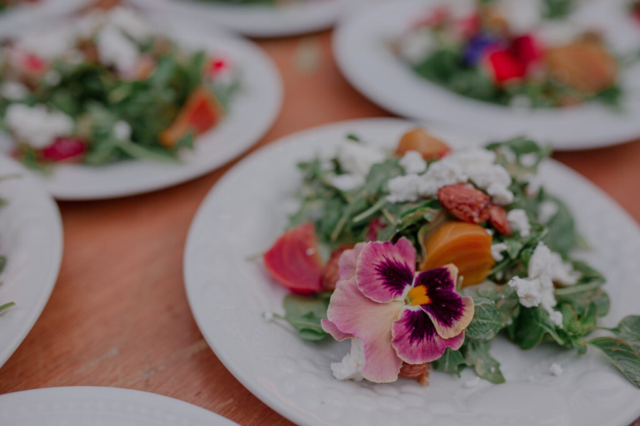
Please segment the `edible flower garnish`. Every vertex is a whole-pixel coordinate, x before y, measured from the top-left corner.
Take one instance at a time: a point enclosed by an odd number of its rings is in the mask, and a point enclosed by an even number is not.
[[[326,320],[322,320],[323,329],[339,340],[347,338],[360,338],[364,344],[365,361],[361,376],[370,381],[379,383],[396,381],[403,361],[409,364],[423,364],[440,358],[448,347],[458,350],[464,341],[464,331],[473,318],[474,308],[473,300],[456,293],[457,269],[454,264],[416,273],[416,252],[409,239],[403,238],[396,243],[386,242],[359,243],[355,248],[344,252],[340,260],[340,279],[330,301]]]

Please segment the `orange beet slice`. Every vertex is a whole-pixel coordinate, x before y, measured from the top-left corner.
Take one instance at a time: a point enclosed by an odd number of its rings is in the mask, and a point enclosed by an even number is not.
[[[263,256],[265,266],[270,275],[278,282],[295,294],[308,295],[322,290],[323,266],[322,259],[318,251],[316,234],[313,224],[306,223],[284,233]]]
[[[463,287],[477,284],[483,281],[488,275],[495,262],[491,253],[492,238],[482,226],[470,223],[458,222],[449,222],[437,229],[425,242],[424,247],[426,255],[425,259],[420,266],[420,270],[427,270],[443,266],[450,263],[454,264],[459,270],[459,276],[464,276]]]
[[[173,123],[159,135],[161,144],[167,148],[172,148],[183,137],[192,131],[199,135],[209,130],[218,123],[224,114],[223,109],[213,94],[207,89],[203,87],[199,87],[191,93],[182,109]]]
[[[404,134],[401,139],[397,148],[396,153],[402,157],[407,151],[416,151],[420,153],[426,161],[427,160],[438,159],[443,157],[451,151],[450,147],[440,140],[430,135],[419,127]]]

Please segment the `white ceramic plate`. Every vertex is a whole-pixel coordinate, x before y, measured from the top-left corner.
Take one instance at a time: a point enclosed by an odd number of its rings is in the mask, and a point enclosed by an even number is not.
[[[219,125],[196,139],[194,151],[184,150],[181,154],[181,162],[172,163],[145,161],[126,161],[99,167],[80,165],[57,165],[52,176],[41,176],[46,187],[55,198],[70,200],[101,199],[132,195],[155,190],[178,184],[205,174],[223,165],[248,149],[266,133],[279,113],[283,94],[281,79],[271,60],[255,44],[232,35],[213,31],[193,20],[171,16],[166,13],[145,10],[146,16],[159,28],[163,28],[173,38],[184,46],[193,49],[201,49],[228,57],[242,72],[242,89],[231,102],[229,113]],[[4,134],[0,139],[0,146],[11,150],[12,144],[8,137]]]
[[[33,326],[48,300],[58,276],[63,250],[63,236],[62,223],[57,206],[39,182],[17,163],[0,155],[0,176],[15,175],[20,177],[0,181],[0,197],[9,203],[0,209],[0,255],[7,256],[7,266],[0,275],[0,305],[13,301],[16,305],[0,315],[0,367],[4,364],[21,343]]]
[[[134,0],[134,2],[152,4],[156,7],[161,7],[166,10],[171,10],[189,16],[196,16],[214,25],[221,26],[248,36],[261,38],[289,36],[314,32],[326,29],[332,26],[340,14],[343,6],[351,0],[312,0],[298,4],[282,6],[267,6],[233,5],[215,3],[204,0]]]
[[[10,426],[184,426],[232,426],[237,424],[197,406],[172,398],[150,393],[125,389],[97,387],[62,387],[24,391],[0,396],[0,424]]]
[[[334,39],[334,51],[339,67],[353,86],[374,102],[394,113],[409,118],[445,123],[470,132],[478,131],[486,135],[507,136],[526,134],[551,143],[557,149],[567,150],[591,148],[629,141],[640,136],[640,65],[626,71],[623,75],[623,83],[629,89],[623,113],[617,113],[602,105],[590,104],[559,110],[517,110],[471,99],[454,93],[420,77],[390,52],[385,43],[390,39],[404,32],[433,5],[441,2],[437,0],[397,0],[374,7],[345,21],[337,30]],[[584,7],[576,12],[573,19],[604,30],[609,42],[617,52],[629,52],[640,47],[640,39],[637,24],[624,14],[626,10],[621,0],[601,0],[582,3]]]
[[[371,119],[335,124],[294,134],[253,154],[224,176],[205,199],[191,227],[185,253],[185,280],[188,297],[194,316],[206,340],[226,367],[253,393],[272,408],[299,425],[374,426],[467,426],[534,426],[626,426],[640,414],[640,390],[635,388],[598,351],[592,350],[585,356],[544,345],[525,353],[505,340],[494,341],[492,353],[501,363],[507,384],[495,385],[482,381],[476,388],[466,389],[462,384],[476,375],[466,370],[460,379],[438,372],[432,372],[430,385],[427,389],[407,379],[384,385],[337,381],[332,375],[329,363],[339,361],[349,351],[349,343],[323,342],[318,344],[301,341],[288,327],[263,321],[262,312],[282,312],[282,300],[287,291],[269,277],[261,261],[246,261],[247,257],[267,250],[286,227],[288,199],[301,180],[295,162],[308,159],[318,152],[333,151],[349,132],[377,145],[393,149],[401,134],[412,126],[409,122],[392,119]],[[638,312],[640,263],[636,260],[640,249],[640,230],[635,222],[607,196],[578,174],[554,161],[547,161],[541,169],[542,178],[564,199],[576,214],[579,228],[596,249],[585,257],[608,276],[612,310],[603,322],[611,326],[626,315]],[[484,142],[479,137],[468,138],[437,129],[429,129],[456,147]],[[565,371],[561,377],[550,376],[549,369],[552,363],[559,363]]]
[[[35,3],[26,3],[17,5],[6,10],[0,14],[0,31],[3,31],[10,27],[14,28],[18,27],[36,16],[41,17],[47,17],[58,16],[72,11],[90,2],[92,0],[39,0]]]

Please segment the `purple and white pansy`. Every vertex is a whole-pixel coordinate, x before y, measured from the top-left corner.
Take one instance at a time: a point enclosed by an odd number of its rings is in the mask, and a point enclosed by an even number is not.
[[[360,338],[364,345],[365,363],[361,373],[363,378],[376,383],[392,382],[397,380],[402,364],[422,364],[439,359],[448,347],[458,350],[464,341],[465,330],[474,316],[474,306],[472,298],[461,296],[456,290],[458,270],[453,264],[430,270],[416,272],[417,258],[415,248],[408,239],[402,238],[397,243],[385,242],[360,243],[353,249],[344,252],[339,263],[339,279],[336,289],[331,298],[327,314],[328,319],[322,321],[323,329],[339,341],[349,338]]]

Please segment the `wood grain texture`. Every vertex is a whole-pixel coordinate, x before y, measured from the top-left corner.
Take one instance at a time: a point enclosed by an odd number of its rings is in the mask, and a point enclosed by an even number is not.
[[[187,401],[218,413],[242,425],[292,425],[248,392],[224,367],[205,343],[191,315],[183,286],[182,255],[190,222],[206,193],[231,165],[201,178],[167,190],[136,197],[108,201],[60,204],[65,228],[65,252],[60,277],[51,298],[40,319],[19,349],[0,371],[0,393],[47,387],[80,385],[121,387],[149,391]],[[263,41],[259,43],[275,61],[283,76],[286,92],[284,106],[277,122],[255,149],[289,133],[333,121],[389,115],[357,94],[339,74],[330,52],[330,32],[324,32],[310,37]],[[586,176],[617,200],[636,220],[640,220],[640,142],[635,142],[613,148],[555,155],[558,159]]]

